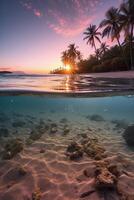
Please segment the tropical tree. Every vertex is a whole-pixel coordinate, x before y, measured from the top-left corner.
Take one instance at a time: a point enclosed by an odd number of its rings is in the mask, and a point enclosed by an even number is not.
[[[109,38],[110,36],[112,41],[115,39],[116,39],[120,49],[122,55],[124,59],[124,61],[127,67],[128,65],[124,55],[124,52],[119,39],[120,39],[121,25],[120,16],[119,9],[117,8],[112,7],[106,12],[105,17],[106,17],[100,24],[100,28],[101,28],[105,27],[104,28],[102,32],[102,38],[106,36]]]
[[[114,45],[116,46],[111,46],[110,49],[105,52],[105,54],[103,54],[102,61],[103,62],[105,60],[111,60],[116,57],[120,56],[120,49],[118,45]]]
[[[122,44],[122,46],[130,46],[131,38],[131,36],[129,35],[127,35],[124,40]],[[134,46],[134,37],[133,35],[132,42],[132,46]]]
[[[100,49],[99,50],[101,55],[105,54],[106,51],[109,50],[109,45],[108,45],[105,43],[101,43]]]
[[[112,7],[106,12],[105,17],[106,17],[100,24],[100,28],[101,28],[105,27],[104,28],[102,32],[102,38],[106,36],[107,37],[109,38],[110,36],[112,41],[116,38],[117,41],[120,48],[121,48],[121,45],[119,40],[120,36],[120,26],[119,11],[117,8]]]
[[[97,60],[99,60],[101,57],[101,53],[100,49],[96,49],[95,53],[96,55]]]
[[[131,69],[134,69],[133,56],[133,40],[134,24],[134,2],[133,0],[129,0],[126,2],[121,4],[120,9],[120,16],[121,30],[124,30],[125,36],[125,38],[129,39],[130,56],[130,63]]]
[[[77,51],[78,47],[76,46],[74,45],[76,44],[71,44],[69,45],[67,50],[62,52],[62,58],[61,56],[62,61],[66,67],[67,64],[71,66],[71,70],[73,71],[77,70],[76,69],[77,62],[81,60],[82,58],[81,52],[78,50]]]
[[[63,51],[62,54],[61,59],[63,63],[65,66],[66,68],[66,66],[69,62],[68,52],[67,51]]]
[[[95,26],[97,25],[93,25],[91,24],[86,30],[84,33],[84,35],[86,35],[84,38],[84,40],[87,40],[87,44],[91,45],[91,48],[92,46],[95,50],[95,52],[97,52],[96,43],[97,40],[100,44],[101,42],[99,36],[101,36],[101,33],[99,32],[97,27]],[[97,57],[98,59],[98,55],[96,55]]]
[[[78,48],[79,47],[74,45],[76,44],[70,44],[68,47],[68,54],[70,61],[73,61],[71,62],[75,64],[77,60],[80,60],[81,58],[81,54],[79,50],[77,50]]]

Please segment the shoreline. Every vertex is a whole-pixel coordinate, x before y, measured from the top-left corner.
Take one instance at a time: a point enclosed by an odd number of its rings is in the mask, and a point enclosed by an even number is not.
[[[126,78],[124,79],[128,78],[126,79],[132,78],[133,80],[134,76],[134,70],[130,71],[126,71],[112,72],[108,72],[96,73],[88,74],[86,75],[91,75],[91,77],[96,78]]]

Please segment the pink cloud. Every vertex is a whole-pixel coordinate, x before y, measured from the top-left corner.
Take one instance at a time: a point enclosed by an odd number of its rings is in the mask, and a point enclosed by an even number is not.
[[[40,10],[34,9],[33,10],[35,16],[39,17],[43,16],[43,15]]]
[[[22,4],[26,9],[32,11],[36,17],[44,17],[45,22],[48,24],[49,28],[53,30],[56,33],[61,35],[65,37],[73,37],[78,35],[84,31],[89,25],[89,24],[93,22],[94,17],[93,13],[95,12],[97,6],[101,5],[103,1],[104,0],[93,0],[95,1],[89,0],[69,0],[71,1],[59,0],[47,1],[43,0],[37,1],[36,4],[32,1],[30,0],[25,3]],[[39,5],[42,10],[42,12],[39,8]]]
[[[97,4],[101,1],[97,0],[93,0],[95,1],[93,2],[89,0],[72,0],[74,12],[72,17],[68,15],[65,14],[67,13],[63,13],[56,9],[53,10],[51,9],[48,10],[48,15],[52,17],[52,20],[49,20],[48,23],[49,27],[55,31],[56,33],[66,37],[71,37],[76,36],[83,32],[88,25],[93,22],[94,16],[90,16],[91,13],[90,8],[92,9],[92,12],[95,8],[96,4]],[[54,22],[53,20],[54,18]],[[69,10],[68,11],[69,13]]]
[[[63,19],[60,19],[58,22],[58,24],[49,23],[49,27],[53,29],[57,34],[60,34],[66,37],[72,37],[77,35],[84,31],[87,26],[91,23],[92,19],[93,18],[88,19],[90,18],[83,20],[80,19],[76,21],[78,22],[74,23],[71,27],[67,20]]]
[[[25,3],[21,1],[20,4],[21,2],[22,6],[28,10],[32,11],[35,16],[39,17],[43,16],[42,12],[38,9],[34,7],[35,6],[31,3],[33,2],[27,2]]]

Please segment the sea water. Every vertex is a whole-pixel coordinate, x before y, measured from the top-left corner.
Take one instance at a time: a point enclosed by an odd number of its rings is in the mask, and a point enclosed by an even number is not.
[[[64,97],[58,96],[52,97],[45,95],[37,95],[23,95],[11,96],[13,95],[0,96],[0,128],[6,128],[9,134],[7,138],[9,137],[22,135],[27,137],[30,133],[35,125],[39,123],[41,120],[45,123],[55,123],[60,126],[63,119],[65,119],[66,124],[70,127],[70,132],[72,128],[72,138],[74,130],[74,134],[83,132],[83,130],[86,131],[90,128],[96,131],[95,135],[100,134],[100,139],[105,138],[108,143],[107,136],[110,134],[111,139],[109,141],[111,148],[115,149],[115,147],[119,141],[119,135],[122,143],[122,149],[118,149],[118,151],[122,150],[126,147],[126,154],[128,149],[122,136],[125,128],[130,124],[134,123],[134,95],[127,96],[99,97]],[[13,126],[17,121],[19,126]],[[116,141],[112,144],[110,143],[112,140]],[[60,133],[62,136],[62,132],[60,129]]]
[[[36,190],[36,184],[41,190],[43,200],[62,199],[78,199],[81,193],[81,189],[86,184],[85,179],[76,181],[78,175],[82,174],[85,167],[93,166],[94,158],[89,158],[85,155],[79,160],[70,161],[66,154],[67,146],[72,142],[80,142],[81,138],[97,138],[98,143],[105,149],[106,155],[106,159],[114,159],[127,170],[127,173],[133,172],[134,150],[128,146],[123,136],[126,129],[130,124],[134,124],[134,97],[130,80],[128,86],[125,85],[125,94],[124,91],[124,82],[117,86],[114,80],[110,82],[112,89],[106,84],[100,85],[104,80],[98,80],[97,85],[91,78],[82,80],[83,84],[77,82],[72,85],[62,76],[57,78],[55,75],[52,82],[55,82],[55,86],[47,82],[43,83],[46,77],[41,77],[39,82],[45,86],[41,87],[37,80],[39,77],[35,79],[27,78],[23,77],[24,81],[19,85],[19,77],[11,79],[7,83],[7,87],[1,87],[0,96],[0,182],[1,186],[0,193],[0,200],[11,199],[21,200],[31,198],[32,191]],[[18,138],[24,143],[24,149],[8,161],[3,160],[2,153],[7,143]],[[28,168],[28,172],[33,179],[29,182],[25,177],[20,179],[13,175],[13,170],[18,164]],[[29,139],[34,132],[37,137],[33,139],[29,143]],[[7,81],[7,77],[2,80],[1,86]],[[41,134],[38,138],[38,132],[41,128]],[[95,84],[93,88],[88,86]],[[76,192],[76,187],[79,190]],[[20,191],[19,195],[17,191]]]
[[[89,75],[76,75],[72,76],[58,75],[1,75],[0,88],[0,128],[6,128],[9,136],[3,140],[18,134],[27,137],[34,126],[42,120],[45,124],[49,122],[57,123],[57,127],[64,118],[69,127],[73,138],[73,131],[79,133],[88,130],[89,127],[95,131],[95,134],[100,134],[100,141],[104,137],[108,143],[107,134],[110,134],[110,139],[116,141],[115,143],[111,145],[113,149],[116,142],[118,143],[119,135],[121,140],[123,149],[128,147],[127,146],[122,136],[127,125],[134,123],[134,110],[133,79],[116,79],[96,78]],[[20,123],[14,127],[16,121]],[[3,139],[2,132],[1,135],[1,140]],[[121,149],[117,148],[119,152]]]

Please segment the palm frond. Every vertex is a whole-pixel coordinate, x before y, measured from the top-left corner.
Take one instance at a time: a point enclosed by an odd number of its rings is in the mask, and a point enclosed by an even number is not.
[[[100,44],[101,42],[101,41],[99,37],[95,36],[95,38]]]
[[[112,27],[111,29],[111,26],[107,26],[103,31],[102,34],[102,38],[106,36],[109,38],[111,31]]]

